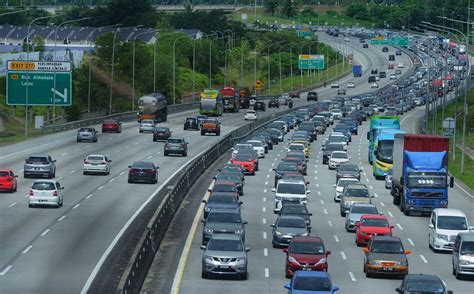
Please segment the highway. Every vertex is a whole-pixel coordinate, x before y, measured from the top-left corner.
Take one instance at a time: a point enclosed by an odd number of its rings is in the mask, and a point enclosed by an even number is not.
[[[195,116],[198,111],[190,111],[169,116],[168,122],[163,125],[171,128],[175,137],[184,137],[189,143],[188,157],[164,157],[162,153],[163,143],[152,142],[152,134],[139,134],[136,122],[124,123],[122,134],[100,134],[98,143],[76,143],[75,138],[76,131],[67,131],[0,148],[0,167],[11,169],[19,175],[18,193],[4,194],[0,198],[0,214],[2,221],[0,228],[0,293],[76,293],[81,291],[91,275],[99,265],[99,261],[104,254],[116,241],[117,236],[128,222],[142,207],[154,192],[162,187],[167,179],[176,172],[177,168],[184,165],[203,150],[217,141],[219,137],[208,136],[203,137],[196,132],[182,130],[182,125],[186,116]],[[61,209],[28,208],[26,196],[33,179],[23,179],[22,172],[24,159],[31,154],[48,154],[57,160],[57,177],[65,188],[64,193],[64,205]],[[136,160],[150,160],[160,165],[158,185],[139,184],[127,184],[127,166]],[[88,154],[106,154],[113,161],[111,174],[107,176],[82,176],[82,161]],[[237,114],[225,114],[222,118],[222,136],[246,123],[242,112]],[[360,60],[366,70],[372,66],[370,55],[381,50],[371,48],[364,52],[359,44],[353,45],[355,59]],[[380,51],[374,64],[385,64],[386,57]],[[336,91],[332,89],[324,89],[321,97],[333,97]],[[350,75],[340,81],[341,86],[353,79]],[[356,79],[358,84],[367,85],[367,78]],[[306,102],[296,100],[295,107]],[[267,111],[265,115],[275,113],[273,109]],[[331,41],[332,46],[340,46]],[[410,64],[407,58],[404,64]]]
[[[243,202],[242,219],[248,221],[246,228],[246,246],[250,247],[249,258],[249,277],[248,281],[201,279],[202,253],[200,249],[202,225],[188,235],[193,239],[189,254],[180,279],[179,269],[174,284],[179,287],[179,293],[221,293],[225,287],[227,293],[286,293],[282,286],[288,282],[284,275],[284,253],[279,249],[273,249],[271,242],[271,226],[277,218],[273,212],[274,196],[271,190],[274,174],[272,170],[286,153],[285,144],[278,144],[261,163],[261,168],[257,175],[246,177],[245,188],[246,194],[241,198]],[[309,186],[310,194],[308,208],[312,214],[312,234],[322,237],[328,250],[333,251],[329,258],[329,271],[333,278],[334,284],[341,288],[340,293],[372,293],[393,292],[401,284],[401,280],[380,278],[368,279],[362,271],[364,254],[361,247],[356,247],[354,233],[346,233],[344,226],[344,218],[339,215],[339,204],[333,201],[335,178],[335,171],[328,171],[327,165],[322,164],[321,145],[330,130],[324,135],[320,135],[312,145],[311,157],[308,163],[308,174],[306,178],[311,182]],[[428,249],[427,238],[428,234],[427,227],[428,221],[426,217],[406,217],[393,205],[389,190],[385,189],[383,181],[376,181],[372,175],[372,167],[367,160],[368,141],[365,136],[369,122],[364,122],[359,128],[359,136],[353,136],[353,141],[349,146],[349,152],[353,161],[363,168],[362,181],[368,186],[377,206],[395,227],[394,234],[401,237],[406,248],[414,251],[409,257],[410,273],[439,274],[447,282],[448,288],[458,293],[467,293],[471,282],[465,281],[456,281],[451,274],[450,254],[435,254]],[[468,195],[458,188],[450,189],[450,207],[464,209],[473,223],[473,195]],[[364,58],[363,51],[354,50],[355,57],[370,68],[386,69],[387,57],[378,50],[370,51],[372,59]],[[413,132],[417,121],[424,113],[424,108],[418,108],[402,117],[402,128],[409,132]],[[355,89],[358,93],[369,91],[365,75]],[[332,98],[333,94],[323,93],[323,99]]]

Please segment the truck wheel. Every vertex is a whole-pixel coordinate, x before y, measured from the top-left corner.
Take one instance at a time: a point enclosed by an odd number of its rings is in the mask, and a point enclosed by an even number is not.
[[[201,136],[204,136],[205,134],[205,132],[203,131],[201,131]]]
[[[215,133],[217,134],[215,135],[220,136],[220,130]]]

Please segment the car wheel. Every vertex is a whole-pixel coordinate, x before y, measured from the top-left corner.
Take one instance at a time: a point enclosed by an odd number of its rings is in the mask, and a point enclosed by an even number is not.
[[[141,130],[139,130],[139,133],[143,133],[143,131]]]
[[[242,273],[240,276],[240,280],[247,280],[248,278],[248,272],[244,272],[246,273]]]
[[[347,214],[341,211],[340,213],[341,217],[345,217],[346,215]]]
[[[13,192],[17,192],[17,183],[16,183],[14,188],[13,191]]]
[[[462,275],[457,271],[456,270],[455,277],[457,280],[461,280],[462,279]]]
[[[78,139],[75,141],[79,143],[81,141]]]
[[[219,131],[215,134],[218,136],[220,136],[220,131]]]
[[[204,136],[205,134],[205,132],[201,131],[201,136]]]
[[[452,273],[455,277],[457,274],[457,272],[453,264],[452,269]]]
[[[29,208],[33,208],[34,206],[33,205],[29,203],[28,206]]]
[[[183,157],[187,157],[187,151],[183,153]]]
[[[164,154],[164,156],[168,156],[168,152],[165,151]]]
[[[206,272],[202,271],[201,276],[202,279],[208,279],[209,276],[208,275]]]
[[[87,172],[85,171],[83,171],[83,175],[87,175]]]
[[[128,179],[128,183],[132,183],[134,182],[130,179]]]

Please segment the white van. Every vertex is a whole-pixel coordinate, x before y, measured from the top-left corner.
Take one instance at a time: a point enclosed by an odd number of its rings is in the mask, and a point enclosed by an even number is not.
[[[470,228],[465,214],[461,211],[457,209],[441,208],[437,208],[432,211],[428,227],[429,231],[429,247],[433,249],[433,251],[452,251],[455,239],[459,233],[469,232]]]
[[[310,192],[306,187],[306,183],[303,181],[296,181],[278,180],[277,187],[272,189],[275,194],[275,205],[274,212],[277,213],[280,211],[284,203],[293,204],[302,204],[307,205],[307,197]]]
[[[453,274],[459,279],[464,275],[474,275],[474,232],[467,233],[460,233],[456,238],[453,249],[452,258]]]

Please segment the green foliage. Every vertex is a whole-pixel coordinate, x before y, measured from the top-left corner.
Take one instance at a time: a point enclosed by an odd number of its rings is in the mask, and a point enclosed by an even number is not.
[[[278,8],[280,0],[265,0],[264,2],[265,10],[272,15],[274,15],[276,12]]]
[[[298,3],[293,0],[283,0],[282,9],[281,7],[282,13],[283,15],[289,18],[290,18],[296,15],[296,12],[298,8],[297,4]]]
[[[45,48],[45,41],[43,37],[35,35],[35,36],[32,41],[33,41],[33,46],[35,51],[44,52]]]
[[[304,7],[304,8],[302,12],[302,15],[306,17],[317,17],[318,15],[318,13],[313,10],[315,9],[311,8],[313,7],[308,6]]]

